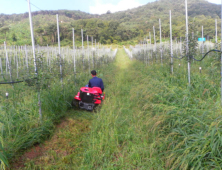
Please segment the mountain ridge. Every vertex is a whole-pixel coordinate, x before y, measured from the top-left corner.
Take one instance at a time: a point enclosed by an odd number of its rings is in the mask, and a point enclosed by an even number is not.
[[[59,17],[65,28],[60,30],[66,30],[66,32],[60,33],[65,36],[60,37],[67,42],[63,45],[71,44],[71,36],[69,31],[75,26],[77,41],[80,41],[80,29],[84,29],[84,35],[87,35],[92,36],[100,42],[106,44],[123,42],[128,41],[132,43],[137,43],[142,38],[152,32],[153,27],[158,28],[159,26],[159,18],[162,22],[163,37],[169,37],[169,10],[173,11],[172,12],[173,37],[183,37],[185,30],[185,3],[180,0],[158,0],[160,1],[151,2],[139,7],[118,12],[99,15],[95,14],[91,14],[77,10],[55,10],[51,11],[49,10],[32,12],[34,29],[40,32],[36,39],[37,43],[42,45],[51,44],[48,40],[51,36],[46,33],[49,32],[50,24],[55,24],[56,22],[54,14],[59,14]],[[210,3],[204,0],[188,0],[188,12],[190,21],[195,21],[197,28],[197,30],[200,34],[202,25],[204,26],[206,36],[210,39],[214,39],[214,31],[215,19],[220,19],[220,5]],[[29,35],[23,36],[16,33],[15,29],[21,29],[17,27],[22,27],[26,30],[29,29],[27,22],[28,17],[28,13],[16,14],[8,15],[0,14],[0,36],[6,40],[10,41],[11,44],[16,44],[16,40],[13,43],[12,39],[25,39]],[[10,29],[15,31],[4,31],[3,27],[10,27]],[[17,44],[30,43],[28,37],[26,42],[21,41]],[[56,37],[51,43],[52,44],[56,42]],[[156,34],[160,34],[159,33],[157,28]],[[4,42],[0,39],[0,43]],[[26,28],[24,25],[26,22]],[[86,36],[83,38],[86,39]]]

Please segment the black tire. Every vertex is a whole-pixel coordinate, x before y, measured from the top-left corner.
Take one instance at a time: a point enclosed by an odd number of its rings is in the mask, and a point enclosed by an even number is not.
[[[93,111],[94,109],[94,113],[95,111],[96,113],[100,111],[101,107],[101,106],[97,104],[95,105]]]
[[[71,103],[73,107],[79,108],[79,101],[75,99],[73,99],[72,103]]]

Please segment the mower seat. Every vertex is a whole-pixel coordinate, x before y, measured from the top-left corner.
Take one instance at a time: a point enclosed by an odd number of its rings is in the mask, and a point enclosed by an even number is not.
[[[102,91],[100,87],[95,87],[91,88],[94,89],[100,94],[102,94]]]

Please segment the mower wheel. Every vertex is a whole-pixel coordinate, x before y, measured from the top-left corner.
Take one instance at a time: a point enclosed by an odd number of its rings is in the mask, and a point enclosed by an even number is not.
[[[71,103],[73,107],[75,107],[79,108],[79,101],[75,99],[73,99],[72,103]]]

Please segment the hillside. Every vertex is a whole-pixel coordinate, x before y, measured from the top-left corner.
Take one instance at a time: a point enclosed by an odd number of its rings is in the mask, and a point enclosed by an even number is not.
[[[57,10],[59,11],[41,11],[32,13],[35,32],[36,43],[43,45],[47,44],[52,45],[56,42],[56,19],[55,15],[59,14],[60,19],[61,35],[62,45],[72,45],[72,36],[71,29],[75,27],[76,33],[76,40],[80,41],[81,39],[80,29],[83,28],[85,37],[84,38],[86,41],[86,35],[92,36],[101,43],[105,44],[125,42],[127,41],[132,44],[136,43],[142,38],[149,35],[149,32],[153,32],[153,25],[156,29],[156,35],[159,35],[159,17],[162,22],[162,33],[165,38],[169,37],[169,10],[172,10],[173,37],[183,37],[185,32],[185,17],[184,15],[185,11],[184,2],[180,0],[160,0],[155,2],[149,3],[143,6],[125,11],[108,14],[98,15],[94,15],[79,11]],[[21,45],[26,44],[30,44],[28,13],[18,14],[8,15],[0,14],[0,43],[1,45],[5,39],[10,44],[16,44]],[[190,21],[194,21],[200,35],[202,24],[204,27],[204,35],[210,39],[214,39],[214,31],[215,19],[220,19],[220,5],[212,4],[204,0],[189,0],[188,9],[189,11]],[[77,46],[81,43],[77,42]]]
[[[163,33],[166,37],[169,37],[169,10],[173,11],[172,12],[172,24],[174,25],[173,30],[174,37],[184,36],[185,28],[185,6],[184,1],[178,0],[160,0],[155,2],[146,4],[146,5],[133,9],[121,12],[115,13],[111,15],[104,15],[100,16],[105,20],[115,20],[119,22],[124,26],[128,28],[139,28],[143,30],[145,34],[152,32],[153,26],[159,29],[159,21],[158,23],[159,17],[162,21]],[[220,19],[220,5],[213,4],[208,2],[204,0],[188,0],[188,14],[190,18],[190,21],[195,21],[199,32],[201,31],[201,26],[204,25],[206,35],[209,35],[209,39],[214,37],[214,31],[215,19]]]
[[[44,10],[40,11],[38,11],[32,12],[32,16],[43,15],[54,15],[59,14],[61,16],[66,16],[66,17],[74,19],[74,20],[83,19],[95,18],[99,16],[98,15],[94,15],[83,12],[78,10],[79,11],[73,10],[74,11],[66,10],[53,10],[55,11],[49,10],[46,11]],[[4,21],[9,21],[13,22],[16,21],[20,21],[24,19],[29,18],[29,15],[27,11],[26,13],[20,14],[11,14],[13,15],[0,14],[0,18],[1,22]]]

